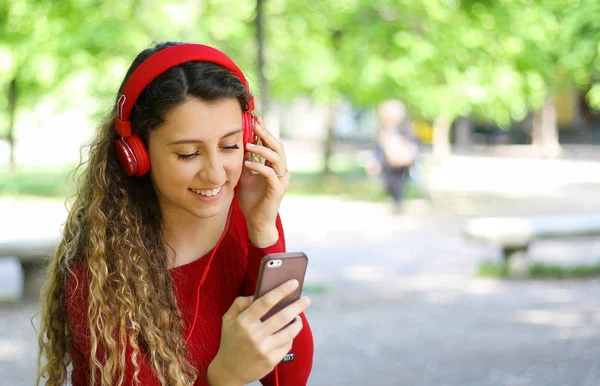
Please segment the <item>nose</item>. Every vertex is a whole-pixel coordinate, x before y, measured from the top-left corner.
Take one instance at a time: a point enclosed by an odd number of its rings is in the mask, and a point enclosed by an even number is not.
[[[214,186],[216,186],[222,183],[226,180],[226,174],[223,161],[218,154],[213,153],[206,158],[206,161],[203,166],[199,173],[202,180],[207,182]]]

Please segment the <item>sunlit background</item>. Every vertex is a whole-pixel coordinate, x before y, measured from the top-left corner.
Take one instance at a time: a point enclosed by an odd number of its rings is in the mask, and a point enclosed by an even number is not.
[[[308,315],[315,337],[315,362],[309,385],[600,385],[600,46],[600,2],[596,0],[249,0],[167,0],[6,0],[0,3],[0,299],[0,385],[31,385],[35,377],[37,349],[34,330],[38,325],[40,270],[66,216],[65,199],[75,191],[68,174],[86,155],[84,146],[114,102],[117,89],[132,59],[143,49],[168,40],[209,44],[228,53],[245,72],[267,126],[285,145],[292,182],[281,209],[290,251],[304,250],[310,259],[305,290],[314,300]],[[379,107],[387,100],[401,101],[406,109],[408,126],[420,150],[408,173],[401,205],[393,205],[385,186],[375,149],[383,124]]]

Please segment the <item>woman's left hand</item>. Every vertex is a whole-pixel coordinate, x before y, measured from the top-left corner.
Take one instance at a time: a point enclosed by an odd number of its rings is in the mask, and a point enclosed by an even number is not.
[[[246,160],[239,184],[240,184],[238,195],[240,206],[246,218],[250,239],[253,244],[259,247],[267,247],[278,241],[278,232],[276,226],[276,221],[281,201],[289,185],[290,177],[287,167],[285,151],[281,142],[265,129],[263,119],[256,117],[255,133],[262,139],[262,145],[246,144],[246,151],[262,156],[266,161],[264,165]],[[259,173],[254,175],[252,171]]]

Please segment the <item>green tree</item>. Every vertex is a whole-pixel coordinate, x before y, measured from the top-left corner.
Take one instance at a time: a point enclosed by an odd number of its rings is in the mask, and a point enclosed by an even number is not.
[[[579,89],[585,93],[590,106],[600,112],[600,17],[600,2],[593,0],[576,0],[568,2],[561,21],[561,32],[558,40],[560,63],[564,67]]]
[[[76,78],[84,80],[85,87],[90,87],[85,94],[99,98],[98,114],[105,112],[113,102],[114,93],[131,60],[141,50],[163,40],[195,41],[216,45],[230,52],[237,58],[245,58],[245,64],[252,63],[247,54],[254,52],[254,44],[246,45],[253,10],[253,6],[226,0],[203,2],[116,0],[101,1],[95,0],[44,0],[33,2],[22,0],[12,0],[0,9],[0,90],[3,96],[0,100],[0,133],[9,141],[11,170],[15,170],[14,144],[17,139],[14,131],[19,115],[30,110],[43,99],[51,99],[61,108],[76,108],[79,101],[73,94],[72,82]],[[236,7],[236,12],[231,12],[232,7]]]
[[[20,114],[30,109],[44,98],[52,98],[64,107],[75,102],[69,93],[56,92],[77,74],[96,69],[98,75],[115,55],[119,55],[124,46],[123,41],[132,41],[136,31],[126,26],[127,18],[135,12],[135,3],[114,1],[102,2],[53,1],[45,0],[33,2],[22,0],[14,0],[0,8],[0,59],[0,82],[2,86],[2,94],[7,96],[3,104],[4,115],[2,120],[5,136],[9,141],[11,171],[16,168],[14,156],[15,126]],[[95,5],[95,12],[90,11]]]

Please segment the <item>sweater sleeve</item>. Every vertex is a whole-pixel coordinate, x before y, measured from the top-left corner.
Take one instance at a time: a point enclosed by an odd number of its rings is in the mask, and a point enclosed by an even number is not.
[[[264,256],[271,253],[286,252],[285,237],[280,216],[278,215],[276,219],[276,226],[278,231],[279,237],[278,241],[271,246],[264,248],[260,248],[248,242],[248,264],[246,276],[244,284],[243,296],[250,296],[254,295],[259,273],[261,261]]]
[[[90,366],[91,352],[91,339],[87,313],[88,307],[89,283],[82,267],[74,267],[73,274],[69,275],[66,285],[66,303],[69,322],[70,337],[69,350],[72,360],[71,385],[76,386],[89,386],[91,378],[90,374],[92,370]],[[138,378],[141,385],[159,386],[160,384],[151,365],[143,352],[138,356],[139,370]],[[134,378],[135,368],[132,362],[133,349],[128,345],[126,350],[125,386],[134,385]],[[99,346],[97,352],[98,361],[103,362],[105,357],[104,347]],[[101,384],[101,374],[97,369],[96,374],[96,384]]]

